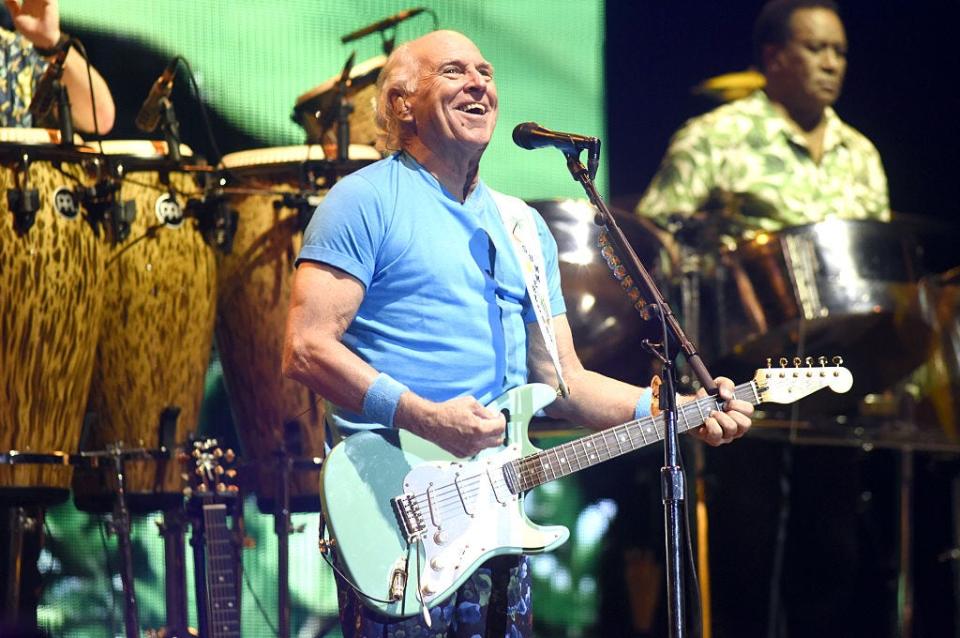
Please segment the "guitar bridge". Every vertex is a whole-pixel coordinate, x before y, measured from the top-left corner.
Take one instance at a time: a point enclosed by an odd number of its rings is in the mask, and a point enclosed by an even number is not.
[[[404,494],[391,499],[393,509],[405,538],[408,543],[412,543],[422,538],[426,530],[426,526],[419,506],[414,495],[410,494]]]

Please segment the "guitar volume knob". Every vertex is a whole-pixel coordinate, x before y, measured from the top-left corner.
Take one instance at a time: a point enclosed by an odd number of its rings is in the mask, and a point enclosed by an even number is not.
[[[448,539],[447,534],[442,531],[437,530],[433,537],[434,542],[438,545],[442,545],[446,543]]]

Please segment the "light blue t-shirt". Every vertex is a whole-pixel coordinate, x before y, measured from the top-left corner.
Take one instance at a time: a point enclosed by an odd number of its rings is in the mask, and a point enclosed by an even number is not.
[[[406,153],[397,153],[347,176],[331,189],[308,224],[298,261],[324,262],[353,276],[365,286],[365,296],[342,342],[376,369],[389,374],[421,396],[438,402],[470,394],[485,404],[512,387],[528,382],[525,324],[536,321],[519,263],[490,191],[481,180],[463,204],[448,193],[437,179]],[[552,314],[565,313],[557,261],[557,246],[542,218],[534,211],[546,268]],[[329,416],[343,436],[373,426],[361,416],[335,407]]]

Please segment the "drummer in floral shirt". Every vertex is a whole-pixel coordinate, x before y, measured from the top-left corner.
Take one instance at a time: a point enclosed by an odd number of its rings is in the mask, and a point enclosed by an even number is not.
[[[675,134],[660,168],[637,207],[637,212],[667,228],[696,211],[722,209],[732,216],[731,222],[737,230],[761,229],[769,231],[833,218],[889,220],[890,214],[886,177],[876,147],[863,135],[841,120],[832,107],[840,94],[846,70],[847,39],[835,4],[829,0],[778,0],[767,5],[757,21],[754,33],[754,53],[765,80],[765,88],[689,121]]]
[[[5,0],[4,4],[9,12],[16,32],[0,28],[0,127],[27,127],[51,124],[34,122],[28,111],[35,87],[49,63],[64,45],[66,39],[60,28],[59,12],[57,0]],[[91,68],[91,73],[97,113],[96,127],[93,119],[94,102],[91,98],[86,63],[75,48],[69,50],[64,62],[63,83],[67,88],[74,126],[81,131],[94,132],[97,127],[102,135],[111,130],[115,117],[115,106],[107,84],[98,72]]]

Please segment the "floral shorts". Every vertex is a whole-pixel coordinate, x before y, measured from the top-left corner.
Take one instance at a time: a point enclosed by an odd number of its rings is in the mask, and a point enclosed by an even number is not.
[[[529,570],[529,561],[526,557],[502,556],[488,560],[447,600],[431,609],[431,627],[427,627],[421,615],[400,619],[384,616],[363,605],[362,600],[338,575],[337,580],[341,624],[344,638],[484,638],[497,634],[509,638],[528,638],[532,636],[531,581]]]

